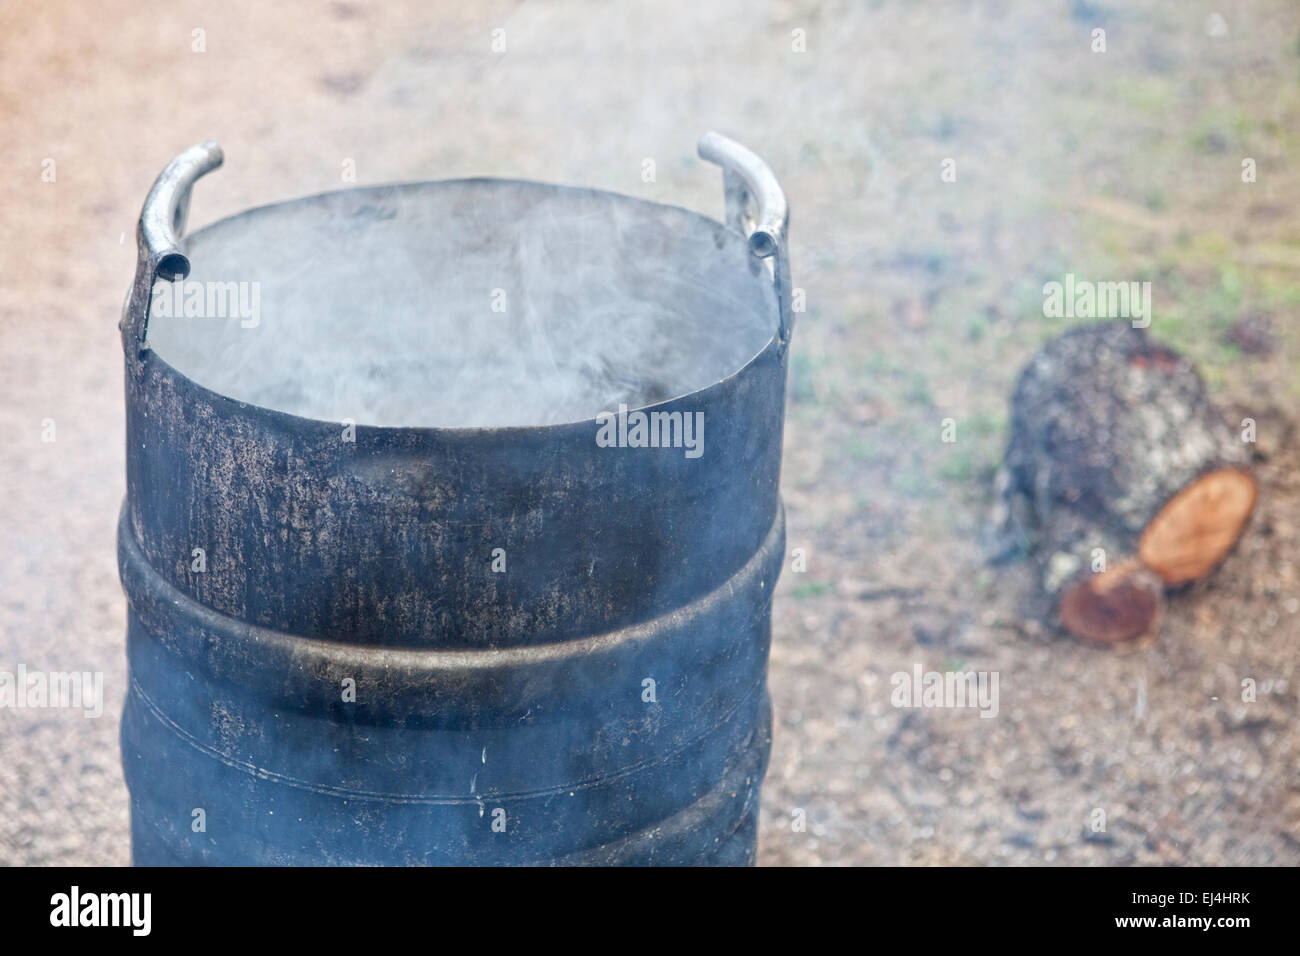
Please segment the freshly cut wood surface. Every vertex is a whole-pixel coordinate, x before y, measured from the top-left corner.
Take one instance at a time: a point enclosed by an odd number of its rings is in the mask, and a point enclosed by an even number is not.
[[[1213,570],[1233,546],[1255,505],[1257,491],[1255,479],[1239,468],[1223,468],[1206,473],[1174,496],[1153,519],[1141,536],[1138,553],[1142,563],[1157,573],[1168,586],[1175,586],[1197,580]]]
[[[1112,644],[1136,639],[1156,632],[1163,607],[1163,587],[1159,578],[1145,569],[1135,560],[1103,572],[1082,577],[1064,591],[1060,606],[1061,623],[1071,634],[1094,643]]]

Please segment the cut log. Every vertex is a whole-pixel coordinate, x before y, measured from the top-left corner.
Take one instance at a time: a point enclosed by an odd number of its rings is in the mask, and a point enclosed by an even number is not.
[[[1160,575],[1167,585],[1174,586],[1192,582],[1208,574],[1232,548],[1255,504],[1257,490],[1255,480],[1245,471],[1235,468],[1221,468],[1204,474],[1174,496],[1147,526],[1139,540],[1138,553],[1143,564]]]
[[[1158,576],[1142,567],[1138,561],[1130,561],[1105,571],[1077,578],[1061,595],[1059,617],[1064,628],[1075,636],[1094,643],[1111,644],[1134,640],[1157,632],[1164,603],[1162,583]]]
[[[1088,641],[1113,644],[1156,632],[1164,590],[1200,579],[1216,567],[1236,543],[1255,504],[1256,485],[1248,470],[1248,448],[1207,397],[1201,377],[1184,357],[1154,342],[1128,322],[1099,322],[1072,329],[1045,346],[1021,373],[1011,399],[1010,436],[1000,480],[992,556],[1031,555],[1039,572],[1043,617],[1053,618],[1069,632]]]

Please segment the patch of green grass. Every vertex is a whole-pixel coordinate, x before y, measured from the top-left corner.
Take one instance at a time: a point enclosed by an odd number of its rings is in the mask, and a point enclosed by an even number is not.
[[[814,380],[820,374],[827,364],[826,357],[812,354],[805,350],[792,349],[790,353],[789,366],[789,394],[792,403],[818,405],[818,398]]]
[[[1250,137],[1255,125],[1255,119],[1243,109],[1232,107],[1213,107],[1200,112],[1190,135],[1191,148],[1203,153],[1226,153],[1238,148]]]
[[[1166,77],[1140,74],[1136,75],[1117,77],[1112,87],[1113,95],[1120,103],[1128,105],[1147,113],[1163,115],[1175,104],[1175,85]]]
[[[1300,284],[1289,277],[1280,279],[1273,275],[1266,273],[1255,280],[1254,287],[1263,308],[1283,310],[1300,307]]]
[[[833,586],[830,582],[815,580],[800,581],[791,591],[796,599],[803,600],[824,596],[833,590]]]
[[[947,448],[945,457],[938,469],[939,476],[947,481],[964,483],[970,481],[975,473],[975,455],[971,446],[958,443]]]
[[[1007,413],[1005,409],[995,412],[975,412],[971,414],[962,422],[967,436],[978,438],[988,438],[999,434],[1005,429],[1007,422]]]
[[[917,370],[912,370],[908,375],[903,390],[903,398],[910,404],[925,407],[933,406],[933,395],[928,378],[925,374]]]

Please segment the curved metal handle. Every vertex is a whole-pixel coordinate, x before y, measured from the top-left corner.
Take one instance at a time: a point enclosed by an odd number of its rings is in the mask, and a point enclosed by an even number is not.
[[[786,198],[772,171],[762,159],[742,145],[715,132],[708,132],[699,141],[697,149],[699,157],[723,168],[726,223],[746,237],[750,254],[759,259],[771,258],[774,287],[778,303],[780,323],[779,332],[782,345],[788,342],[793,326],[787,239],[789,213]],[[751,200],[756,208],[756,216],[749,216]]]
[[[124,347],[130,355],[133,348],[143,352],[153,285],[158,278],[170,281],[187,278],[191,265],[181,246],[193,185],[202,176],[219,167],[224,159],[221,148],[214,141],[205,141],[182,152],[169,163],[155,181],[143,205],[137,232],[138,261],[134,282],[121,323]]]

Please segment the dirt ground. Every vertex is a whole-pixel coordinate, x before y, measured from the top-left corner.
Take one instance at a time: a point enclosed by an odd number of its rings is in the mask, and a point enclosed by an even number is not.
[[[119,311],[134,267],[134,222],[152,179],[175,152],[208,137],[225,147],[226,165],[197,186],[190,221],[196,226],[253,205],[339,187],[350,162],[359,184],[491,174],[591,185],[720,214],[718,172],[693,156],[698,135],[715,127],[767,158],[789,195],[794,284],[807,295],[794,340],[783,481],[791,549],[804,549],[807,570],[786,569],[777,591],[770,681],[777,721],[759,836],[763,864],[1300,864],[1300,507],[1300,328],[1300,163],[1300,9],[1287,0],[1242,3],[946,2],[619,3],[228,3],[23,0],[0,6],[0,435],[0,669],[102,670],[108,704],[99,720],[60,710],[0,710],[0,864],[125,864],[129,858],[127,801],[116,742],[125,677],[124,614],[112,543],[124,482]],[[1067,322],[1043,317],[1042,284],[1064,276],[1152,282],[1155,336],[1195,358],[1226,415],[1256,419],[1260,502],[1243,542],[1212,578],[1172,598],[1161,637],[1124,653],[1084,647],[1024,617],[1027,568],[986,566],[977,545],[1006,431],[1006,398],[1018,367]],[[998,672],[999,713],[894,708],[890,675],[921,669]],[[957,442],[940,441],[943,419],[955,420]]]

